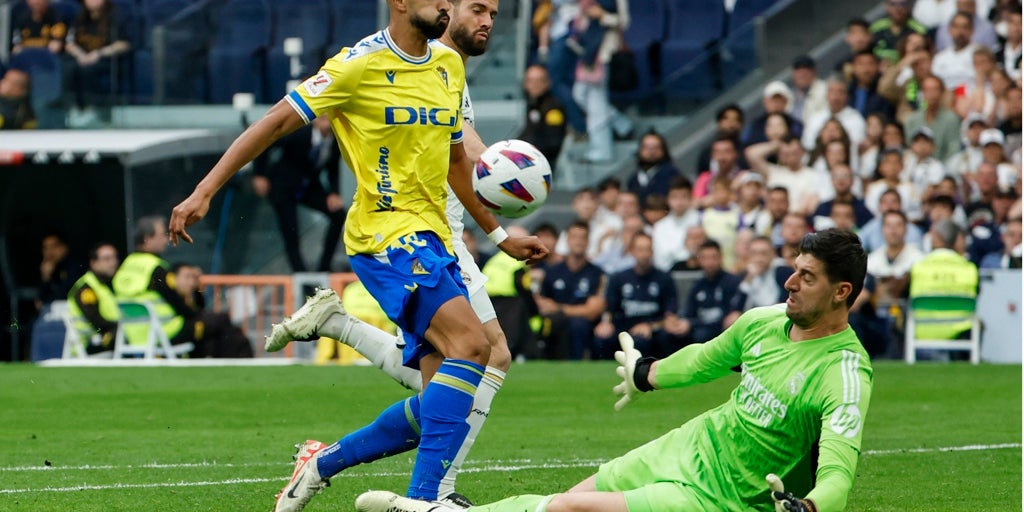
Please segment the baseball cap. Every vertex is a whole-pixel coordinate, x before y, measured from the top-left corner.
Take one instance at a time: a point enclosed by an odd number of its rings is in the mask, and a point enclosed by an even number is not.
[[[792,65],[793,69],[802,69],[800,68],[815,69],[816,67],[816,63],[814,59],[807,55],[800,55],[794,59]]]
[[[977,123],[979,123],[987,127],[988,123],[984,115],[980,113],[976,112],[972,112],[967,115],[964,121],[964,126],[969,127]]]
[[[753,183],[764,184],[764,180],[763,176],[759,173],[754,171],[745,171],[737,176],[735,179],[735,184],[737,187],[745,185],[749,183]]]
[[[1005,136],[1000,130],[992,128],[984,130],[980,135],[979,140],[979,145],[983,147],[989,144],[997,144],[1001,146],[1005,145]]]
[[[924,137],[930,140],[935,141],[934,133],[929,127],[925,126],[921,126],[915,131],[911,140],[915,140],[920,137]]]
[[[793,99],[792,93],[789,87],[781,81],[776,80],[771,82],[764,87],[763,98],[769,98],[778,95],[785,97],[788,103],[791,103]]]

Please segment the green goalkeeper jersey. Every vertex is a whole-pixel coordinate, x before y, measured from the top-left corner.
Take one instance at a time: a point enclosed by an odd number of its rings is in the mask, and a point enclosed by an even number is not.
[[[706,343],[690,345],[658,363],[655,378],[658,388],[682,387],[727,376],[738,365],[742,371],[741,381],[727,402],[686,423],[688,446],[680,446],[680,463],[694,466],[689,472],[711,494],[736,505],[736,509],[771,509],[765,474],[774,473],[781,475],[789,490],[810,489],[806,497],[816,502],[820,511],[844,510],[852,483],[861,446],[862,429],[869,404],[872,384],[872,369],[867,354],[851,328],[823,338],[793,343],[787,335],[792,325],[782,305],[749,310],[721,335]],[[804,466],[815,442],[819,443],[815,484],[810,488],[810,473]]]

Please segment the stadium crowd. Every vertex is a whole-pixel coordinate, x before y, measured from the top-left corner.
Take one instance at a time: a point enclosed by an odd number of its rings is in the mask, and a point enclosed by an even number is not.
[[[790,79],[764,84],[762,108],[748,113],[738,105],[724,106],[717,114],[717,134],[702,152],[696,168],[676,168],[669,154],[670,141],[653,130],[638,136],[635,167],[629,174],[577,190],[571,204],[576,218],[569,226],[538,225],[532,231],[549,242],[553,257],[529,272],[531,287],[516,278],[491,295],[524,298],[515,305],[538,315],[533,330],[525,329],[513,349],[524,358],[607,358],[613,350],[615,331],[630,331],[651,354],[667,354],[688,343],[706,341],[727,327],[743,311],[785,298],[783,286],[803,234],[831,227],[855,231],[870,254],[868,283],[851,312],[852,321],[873,356],[896,356],[912,267],[937,249],[934,238],[948,238],[947,225],[954,226],[954,243],[937,248],[955,251],[976,267],[1021,267],[1021,4],[1016,0],[885,0],[885,16],[877,20],[851,19],[846,28],[847,55],[834,66],[822,66],[806,55],[793,60]],[[629,137],[631,121],[619,121],[620,113],[591,97],[609,92],[595,86],[578,95],[578,55],[561,47],[574,33],[561,31],[587,15],[576,0],[537,1],[535,63],[527,70],[524,86],[531,105],[522,139],[536,138],[554,164],[562,143],[594,137],[586,159],[604,161],[609,138]],[[119,39],[117,7],[108,0],[85,0],[77,18],[61,22],[48,0],[28,0],[24,16],[13,20],[12,55],[32,46],[63,55],[79,86],[68,94],[80,107],[99,102],[86,69],[132,50]],[[32,127],[25,71],[11,66],[0,83],[0,129]],[[607,118],[602,127],[585,122],[595,109]]]

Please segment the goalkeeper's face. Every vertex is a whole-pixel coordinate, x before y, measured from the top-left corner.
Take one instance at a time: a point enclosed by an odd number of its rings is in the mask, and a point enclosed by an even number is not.
[[[410,23],[428,39],[436,39],[441,37],[445,32],[450,21],[451,4],[447,1],[427,0],[409,1],[410,7],[409,14]]]
[[[823,262],[808,254],[801,254],[796,259],[794,265],[794,272],[785,283],[785,288],[789,295],[786,301],[786,314],[794,324],[802,328],[808,328],[816,325],[825,317],[838,310],[843,301],[837,301],[838,285],[830,282]]]

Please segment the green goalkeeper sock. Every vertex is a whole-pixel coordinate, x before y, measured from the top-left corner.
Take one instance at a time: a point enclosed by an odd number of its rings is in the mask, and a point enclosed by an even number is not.
[[[468,509],[471,512],[545,512],[547,504],[553,499],[553,495],[546,496],[534,495],[521,495],[519,496],[511,497],[495,503],[479,506],[475,506]]]

